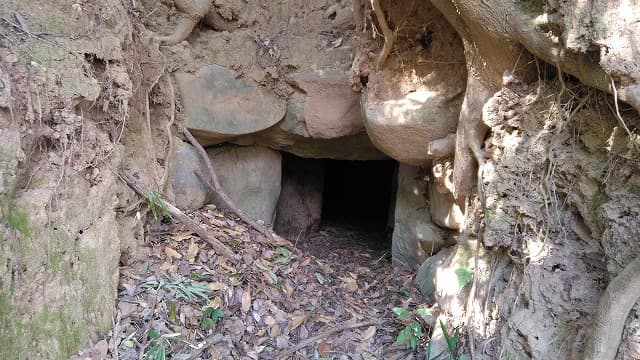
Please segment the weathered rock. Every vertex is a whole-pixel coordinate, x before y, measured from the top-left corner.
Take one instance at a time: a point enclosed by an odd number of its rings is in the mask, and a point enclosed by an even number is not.
[[[372,101],[366,94],[363,98],[365,118],[365,126],[373,144],[384,153],[402,163],[414,166],[424,165],[428,161],[429,143],[447,136],[455,131],[462,98],[456,96],[462,93],[458,89],[450,94],[439,92],[433,89],[423,88],[399,97],[377,102]]]
[[[219,143],[231,138],[260,131],[269,128],[284,118],[285,110],[285,103],[271,92],[260,87],[248,80],[238,78],[238,74],[226,68],[216,65],[203,66],[196,75],[178,72],[175,76],[179,85],[186,117],[185,124],[203,144],[208,145]]]
[[[338,70],[329,68],[324,70],[293,74],[289,76],[289,81],[298,88],[304,91],[307,96],[303,112],[298,115],[297,122],[304,122],[306,128],[310,137],[314,138],[329,139],[358,134],[364,127],[360,103],[360,96],[354,92],[349,84],[349,79],[346,73]]]
[[[324,183],[324,169],[320,160],[303,159],[290,155],[283,155],[283,171],[282,188],[278,202],[276,222],[274,227],[277,233],[292,240],[304,237],[319,228],[322,208],[322,194]]]
[[[426,183],[422,180],[424,176],[421,169],[402,164],[400,164],[398,174],[398,188],[396,197],[395,222],[392,240],[392,260],[394,265],[417,268],[431,255],[435,253],[446,244],[441,230],[432,223],[430,213],[424,195],[427,190]]]
[[[435,301],[436,279],[436,272],[438,268],[442,266],[451,252],[451,248],[443,248],[437,253],[425,260],[417,271],[414,281],[421,294],[431,301]]]
[[[240,209],[256,220],[261,220],[268,225],[272,225],[275,220],[275,211],[281,188],[281,155],[276,151],[261,147],[224,147],[220,148],[209,148],[207,152],[213,164],[222,187]],[[221,200],[215,194],[212,201],[219,206],[224,206]]]
[[[191,145],[176,139],[172,156],[170,160],[169,179],[174,197],[174,203],[178,208],[185,209],[197,209],[205,205],[210,198],[208,189],[195,174],[194,170],[203,175],[209,174],[206,168],[195,148]]]

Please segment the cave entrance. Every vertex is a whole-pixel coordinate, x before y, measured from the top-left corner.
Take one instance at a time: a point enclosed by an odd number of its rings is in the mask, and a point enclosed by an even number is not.
[[[331,250],[335,247],[354,246],[372,250],[388,250],[390,246],[390,231],[393,225],[393,211],[395,195],[395,181],[397,173],[397,163],[392,160],[358,161],[301,158],[290,154],[283,154],[282,187],[277,209],[275,228],[276,232],[288,238],[300,246],[309,248],[313,253]]]

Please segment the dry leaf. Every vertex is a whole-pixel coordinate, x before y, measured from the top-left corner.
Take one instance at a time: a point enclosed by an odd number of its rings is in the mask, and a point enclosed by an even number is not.
[[[288,334],[289,333],[294,330],[302,324],[308,317],[308,315],[299,315],[293,317],[287,329]]]
[[[196,243],[192,240],[191,243],[188,248],[187,253],[189,258],[189,262],[193,263],[200,249],[199,248],[198,244]]]
[[[223,284],[219,282],[214,282],[212,283],[208,283],[207,286],[210,290],[215,291],[221,290],[223,288]]]
[[[275,319],[271,316],[266,316],[264,319],[264,324],[268,325],[270,326],[275,324],[276,323]]]
[[[242,298],[241,311],[244,313],[248,312],[250,308],[251,304],[251,297],[250,288],[247,288],[243,293]]]
[[[189,239],[193,237],[193,232],[182,232],[180,233],[172,234],[171,236],[172,240],[179,242],[185,240]]]
[[[362,333],[361,338],[364,341],[370,339],[375,335],[377,329],[375,325],[373,326],[371,326],[368,328]]]
[[[165,254],[170,258],[182,259],[182,255],[172,248],[167,246],[164,249]]]
[[[354,292],[358,290],[358,286],[356,280],[350,277],[339,277],[339,279],[341,279],[343,283],[342,284],[343,288],[350,292]]]

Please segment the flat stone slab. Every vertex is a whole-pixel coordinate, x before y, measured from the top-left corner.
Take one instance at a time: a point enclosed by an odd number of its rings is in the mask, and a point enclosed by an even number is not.
[[[228,139],[260,131],[269,128],[282,120],[285,114],[285,101],[279,98],[269,90],[258,86],[251,81],[240,78],[236,72],[218,65],[209,65],[200,69],[196,75],[177,72],[175,76],[177,80],[182,96],[182,103],[185,109],[186,125],[203,143],[208,145],[223,142]]]

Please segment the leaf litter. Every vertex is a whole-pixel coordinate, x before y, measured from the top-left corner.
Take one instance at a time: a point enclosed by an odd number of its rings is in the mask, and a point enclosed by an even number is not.
[[[147,240],[135,254],[122,254],[117,316],[108,337],[72,358],[77,359],[386,359],[417,359],[419,354],[406,347],[394,344],[403,324],[396,322],[393,308],[429,307],[412,284],[412,273],[391,267],[387,245],[379,233],[367,233],[338,225],[325,227],[315,235],[295,245],[276,235],[272,241],[247,226],[230,213],[209,206],[189,214],[191,218],[201,223],[212,235],[235,251],[241,260],[235,266],[218,254],[205,242],[179,224],[165,217],[158,229],[148,232]]]

